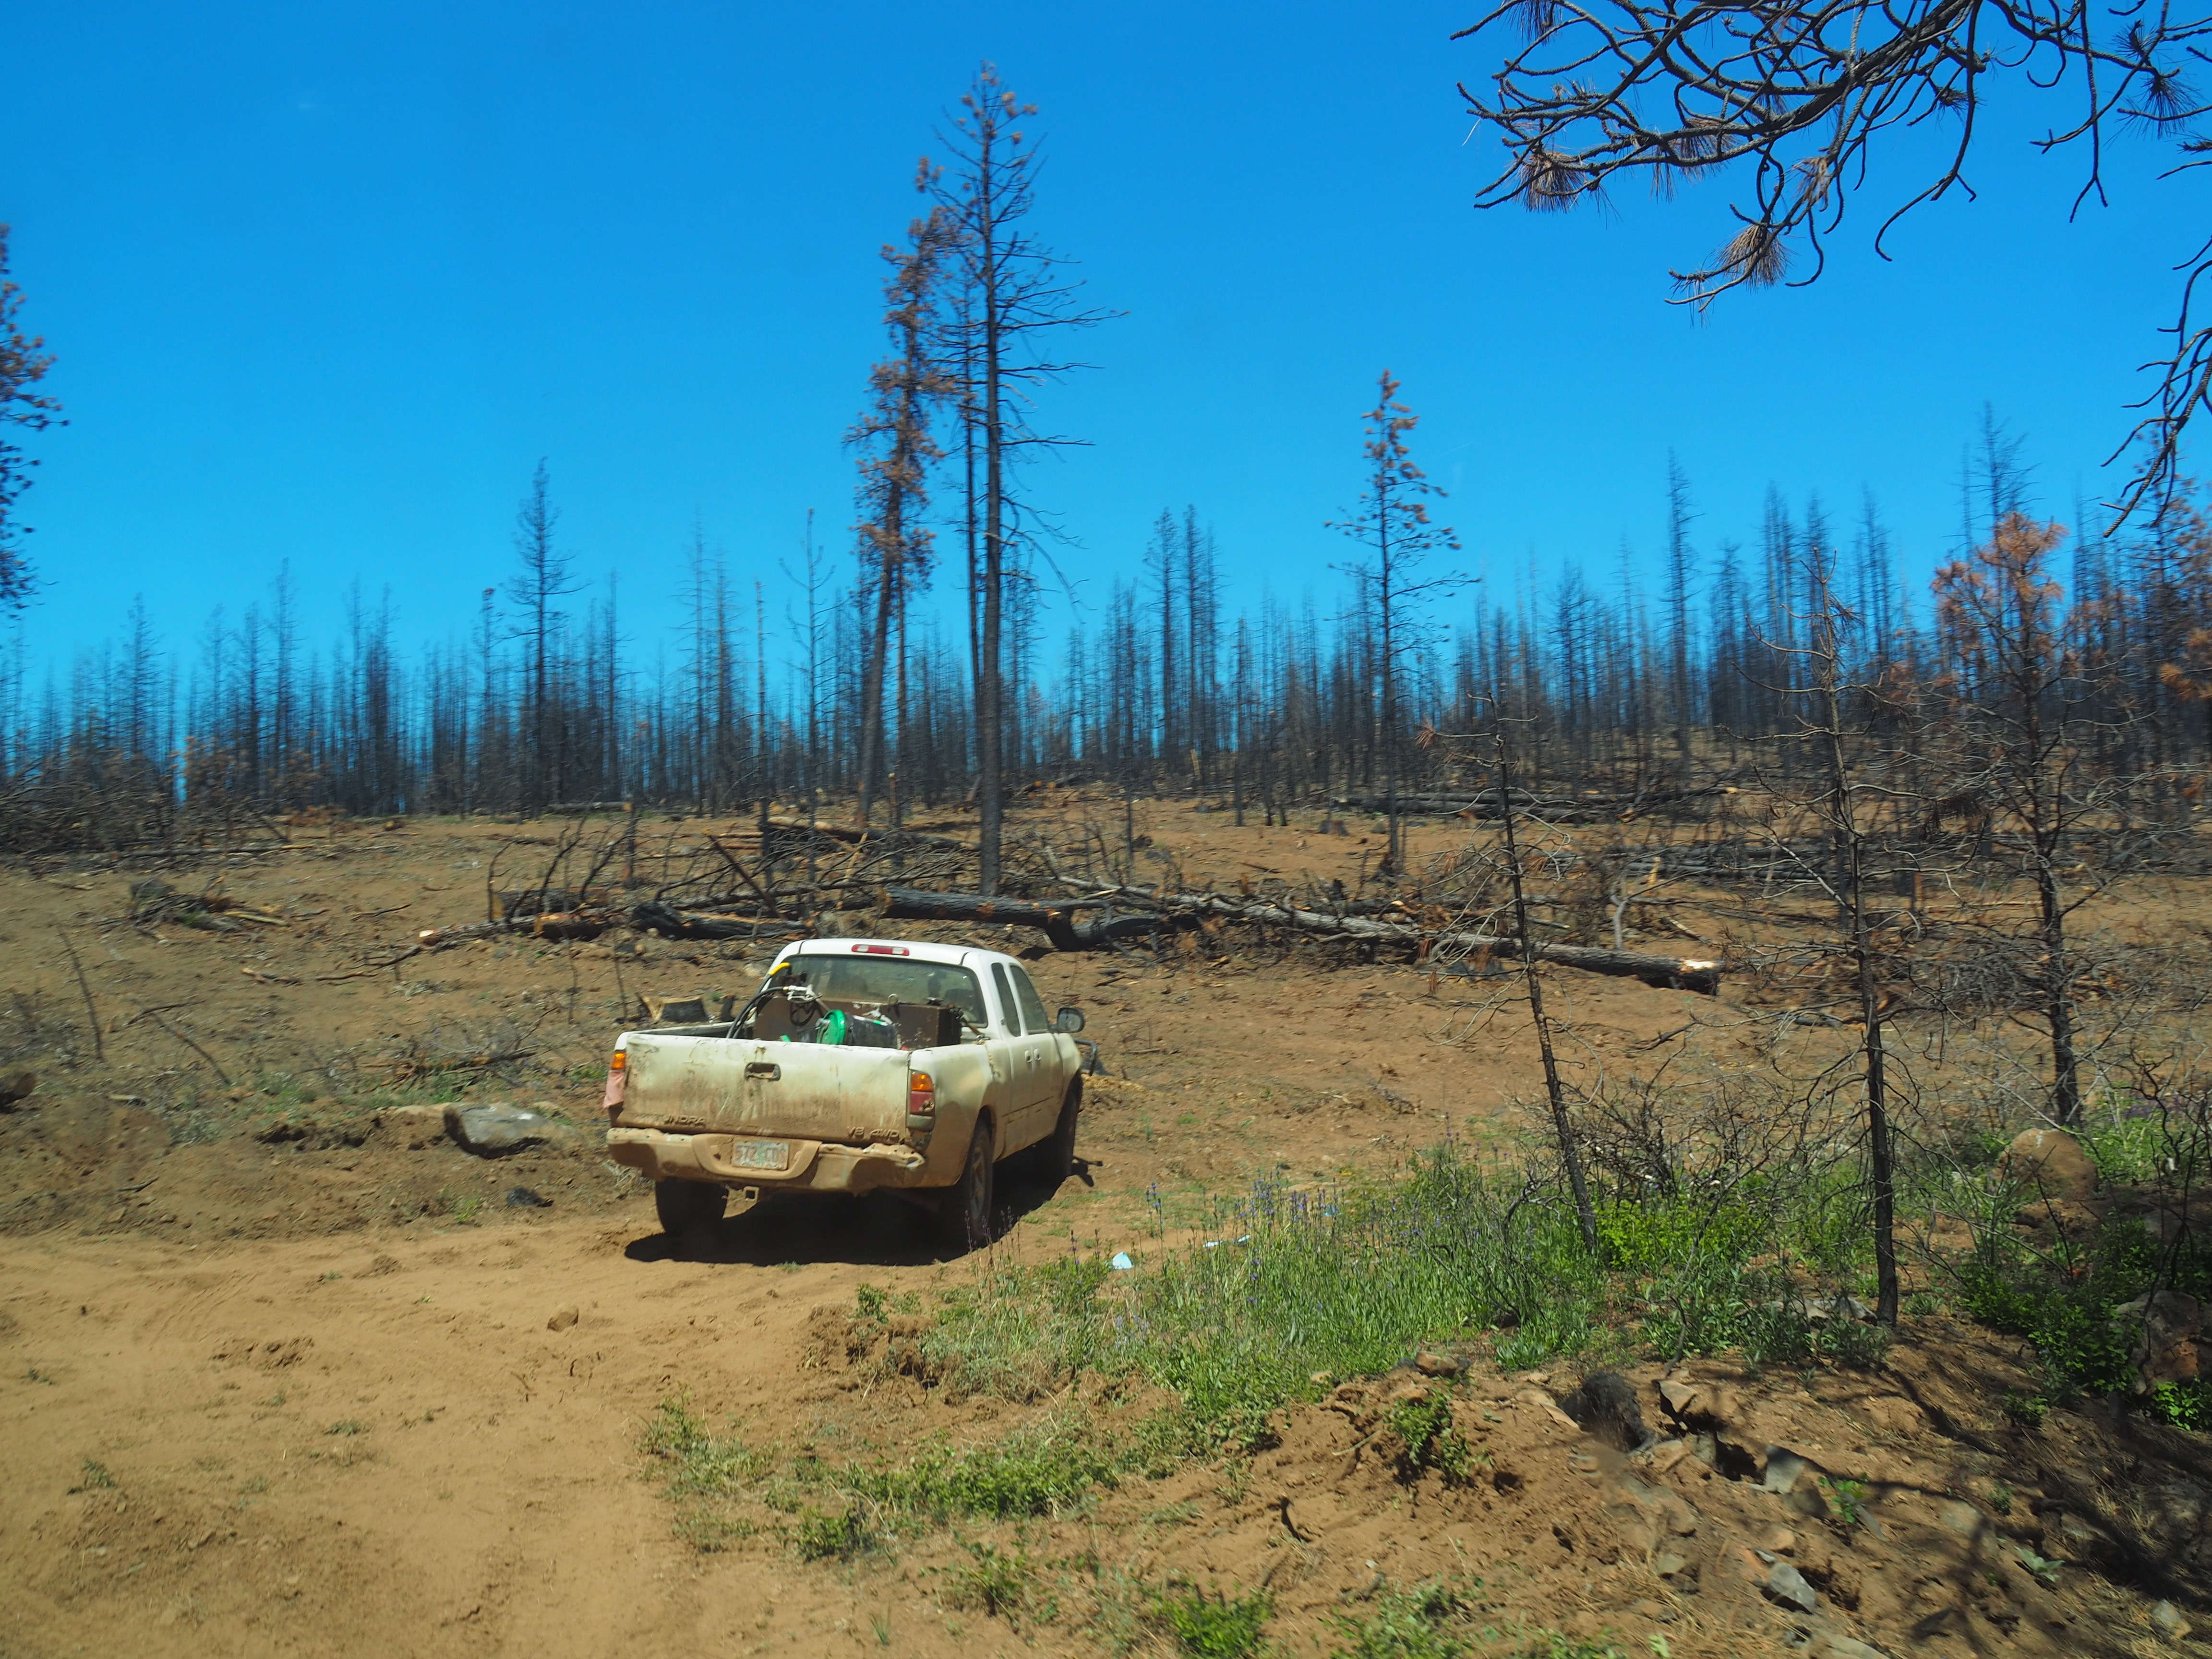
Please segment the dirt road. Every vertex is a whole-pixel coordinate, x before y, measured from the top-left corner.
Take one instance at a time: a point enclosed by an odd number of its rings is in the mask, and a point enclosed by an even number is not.
[[[208,1245],[55,1236],[0,1240],[0,1650],[12,1659],[116,1651],[360,1655],[525,1652],[545,1656],[849,1650],[881,1588],[815,1571],[718,1572],[672,1539],[666,1509],[641,1474],[635,1443],[646,1413],[674,1389],[704,1386],[728,1404],[789,1405],[811,1308],[850,1298],[859,1281],[925,1284],[943,1268],[858,1261],[771,1264],[673,1260],[652,1229],[641,1223],[518,1218],[479,1232]]]

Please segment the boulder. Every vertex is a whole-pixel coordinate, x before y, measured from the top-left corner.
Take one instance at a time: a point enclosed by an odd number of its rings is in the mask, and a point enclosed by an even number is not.
[[[445,1132],[463,1149],[478,1157],[501,1157],[534,1147],[566,1145],[575,1138],[573,1127],[540,1111],[509,1103],[448,1106],[444,1110]]]
[[[2010,1143],[1996,1162],[1998,1171],[2008,1179],[2031,1188],[2040,1196],[2081,1202],[2094,1194],[2098,1182],[2096,1167],[2079,1142],[2073,1136],[2057,1129],[2039,1128],[2023,1131]]]
[[[28,1069],[0,1074],[0,1109],[9,1108],[30,1097],[35,1091],[37,1081],[36,1074]]]

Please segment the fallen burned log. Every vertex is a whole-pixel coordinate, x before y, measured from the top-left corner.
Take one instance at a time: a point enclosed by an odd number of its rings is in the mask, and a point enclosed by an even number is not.
[[[1565,796],[1532,794],[1516,791],[1513,805],[1515,812],[1554,823],[1578,823],[1641,816],[1735,793],[1726,786],[1689,789],[1652,790],[1640,794]],[[1478,794],[1405,793],[1397,797],[1397,809],[1402,815],[1456,817],[1473,821],[1495,821],[1502,811],[1494,792]],[[1389,797],[1379,794],[1358,794],[1333,797],[1331,805],[1381,813],[1389,811]]]
[[[1290,929],[1312,938],[1386,944],[1431,953],[1441,949],[1502,957],[1518,957],[1518,942],[1508,937],[1348,916],[1208,892],[1159,893],[1140,889],[1103,890],[1085,897],[1048,903],[886,887],[883,891],[884,913],[888,918],[1026,926],[1044,931],[1056,950],[1095,949],[1208,918]],[[1632,978],[1656,986],[1716,994],[1724,967],[1718,960],[1575,945],[1539,944],[1532,946],[1539,960],[1602,975]],[[1087,922],[1077,922],[1070,912],[1078,908],[1108,908],[1109,915]]]
[[[663,903],[647,902],[635,906],[629,914],[629,925],[639,932],[656,933],[665,938],[723,939],[757,938],[762,929],[787,932],[797,924],[788,918],[739,915],[681,909]]]
[[[761,930],[789,929],[793,924],[791,920],[682,909],[662,902],[647,902],[623,910],[559,912],[423,930],[417,934],[417,948],[434,949],[474,939],[526,933],[554,943],[593,939],[611,928],[623,927],[669,938],[717,939],[756,938]]]
[[[879,889],[879,905],[889,919],[957,921],[975,925],[1012,925],[1036,928],[1045,932],[1055,949],[1070,951],[1103,948],[1122,939],[1137,937],[1158,928],[1158,915],[1106,916],[1079,923],[1071,913],[1075,908],[1097,908],[1106,901],[1070,901],[1051,905],[981,895],[932,892],[895,887]]]

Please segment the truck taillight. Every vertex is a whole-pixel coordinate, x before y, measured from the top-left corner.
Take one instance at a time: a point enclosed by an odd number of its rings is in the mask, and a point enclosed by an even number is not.
[[[602,1103],[608,1115],[611,1125],[619,1120],[626,1093],[626,1055],[622,1050],[617,1050],[611,1055],[607,1081]]]
[[[910,1117],[933,1117],[935,1109],[933,1080],[928,1073],[918,1071],[910,1073],[908,1092],[908,1111]]]
[[[611,1054],[608,1067],[612,1072],[621,1072],[626,1069],[626,1055],[623,1051],[617,1050]]]

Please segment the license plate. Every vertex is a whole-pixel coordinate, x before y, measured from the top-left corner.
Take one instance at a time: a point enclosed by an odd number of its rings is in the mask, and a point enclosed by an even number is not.
[[[739,1139],[733,1143],[730,1155],[732,1164],[741,1168],[780,1170],[787,1167],[790,1160],[789,1143]]]

